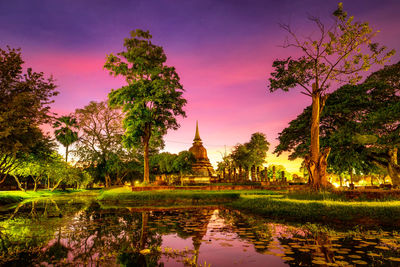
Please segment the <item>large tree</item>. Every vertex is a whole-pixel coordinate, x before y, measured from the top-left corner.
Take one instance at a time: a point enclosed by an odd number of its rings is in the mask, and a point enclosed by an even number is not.
[[[51,117],[49,104],[53,102],[52,97],[56,95],[55,86],[52,78],[46,79],[43,73],[33,72],[30,67],[24,72],[22,66],[24,63],[19,49],[13,49],[9,47],[4,50],[0,48],[0,183],[4,182],[7,175],[17,167],[18,158],[26,153],[30,153],[37,143],[45,138],[39,126],[50,121]]]
[[[80,131],[80,137],[76,145],[76,149],[75,153],[79,158],[80,164],[84,165],[95,171],[97,178],[103,178],[107,188],[110,186],[112,177],[120,183],[126,175],[129,166],[128,162],[137,161],[134,149],[127,150],[122,147],[122,137],[124,130],[122,124],[123,115],[120,109],[112,108],[105,102],[92,102],[84,107],[75,111]]]
[[[273,65],[274,71],[269,79],[269,88],[272,93],[279,89],[286,91],[299,86],[303,89],[302,93],[312,98],[311,135],[309,153],[305,159],[310,175],[310,179],[315,190],[328,185],[326,175],[327,159],[331,149],[326,146],[321,154],[319,137],[320,115],[328,95],[328,90],[332,90],[332,83],[348,82],[355,83],[361,79],[360,72],[368,70],[373,64],[383,64],[388,58],[394,54],[394,50],[387,52],[385,47],[381,47],[371,41],[377,32],[372,29],[366,22],[362,23],[354,21],[354,17],[348,15],[343,9],[342,3],[339,3],[338,8],[334,13],[334,22],[331,27],[327,27],[317,18],[310,16],[310,20],[316,24],[319,36],[312,35],[304,38],[294,32],[288,24],[281,27],[288,32],[289,36],[283,47],[295,47],[301,51],[302,55],[296,59],[290,57],[283,60],[274,60]]]
[[[55,136],[57,141],[61,143],[65,148],[65,161],[68,162],[69,148],[70,146],[78,140],[78,125],[75,117],[71,115],[67,116],[62,116],[56,119],[56,121],[53,125],[54,131]]]
[[[112,75],[124,77],[127,85],[112,91],[109,95],[109,102],[111,106],[118,107],[122,107],[124,114],[125,112],[124,124],[125,131],[123,140],[126,147],[131,148],[141,144],[143,149],[144,161],[144,182],[149,183],[149,146],[151,138],[159,140],[165,135],[168,129],[176,129],[180,126],[175,118],[180,115],[184,117],[186,116],[183,110],[186,101],[182,96],[184,89],[180,83],[180,79],[174,68],[166,65],[167,58],[162,47],[155,45],[150,41],[152,37],[148,31],[137,30],[131,32],[131,37],[124,40],[125,51],[120,52],[116,55],[112,54],[108,55],[104,67],[109,70]]]
[[[399,93],[400,75],[400,62],[376,72],[369,76],[361,85],[347,85],[343,86],[331,94],[327,100],[320,121],[321,144],[332,148],[331,154],[328,159],[329,169],[340,175],[344,173],[354,174],[352,172],[366,174],[380,172],[379,167],[386,167],[395,185],[400,184],[399,173],[400,168],[396,157],[399,153],[395,150],[400,146],[400,97]],[[310,126],[310,119],[312,115],[312,107],[309,106],[279,134],[279,143],[274,152],[279,154],[285,151],[290,151],[290,159],[307,157],[310,140],[310,134],[307,130]]]

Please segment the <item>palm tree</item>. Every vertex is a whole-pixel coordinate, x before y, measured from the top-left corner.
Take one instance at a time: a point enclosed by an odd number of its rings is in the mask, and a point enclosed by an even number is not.
[[[65,157],[66,162],[68,162],[69,145],[70,146],[71,145],[78,140],[78,124],[76,118],[71,115],[67,116],[62,116],[57,119],[53,126],[56,139],[59,142],[66,148]]]

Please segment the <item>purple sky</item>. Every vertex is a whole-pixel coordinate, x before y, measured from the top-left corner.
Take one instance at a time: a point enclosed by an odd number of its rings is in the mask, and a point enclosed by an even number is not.
[[[264,132],[272,145],[271,152],[275,146],[278,133],[312,101],[297,90],[288,93],[276,92],[271,94],[267,90],[267,83],[273,59],[289,56],[293,51],[279,47],[287,34],[279,28],[278,23],[290,23],[297,32],[309,33],[316,29],[307,21],[307,15],[315,15],[328,21],[338,2],[331,0],[307,0],[301,1],[285,0],[233,1],[209,0],[193,1],[187,0],[133,1],[92,0],[87,1],[55,0],[12,0],[0,2],[0,46],[21,47],[26,66],[56,77],[59,93],[53,110],[59,114],[67,114],[86,105],[92,100],[105,100],[109,91],[121,85],[121,80],[110,77],[103,67],[106,54],[121,51],[124,38],[128,36],[130,31],[137,28],[151,31],[154,43],[163,46],[168,58],[168,64],[175,66],[186,90],[187,106],[187,118],[180,119],[181,128],[165,136],[167,151],[178,152],[190,147],[194,136],[195,120],[199,121],[200,134],[209,153],[210,160],[214,163],[219,160],[225,144],[228,152],[233,145],[248,141],[251,134],[257,131]],[[382,30],[375,40],[392,49],[400,49],[400,0],[346,0],[343,8],[358,21],[369,21],[372,28]],[[283,157],[277,159],[269,155],[269,163],[285,164],[290,171],[297,171],[298,164],[288,164]],[[391,63],[399,62],[399,51],[393,58]]]

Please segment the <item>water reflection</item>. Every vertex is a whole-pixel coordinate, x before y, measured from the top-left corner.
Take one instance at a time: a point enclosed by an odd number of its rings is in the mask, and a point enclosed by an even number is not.
[[[298,227],[282,224],[273,223],[258,217],[221,207],[185,207],[164,209],[135,207],[105,207],[90,199],[61,199],[56,201],[48,199],[20,204],[10,211],[0,213],[0,265],[26,266],[31,265],[61,265],[90,266],[95,265],[112,266],[232,266],[245,264],[249,266],[308,266],[312,265],[331,266],[364,265],[362,264],[397,266],[399,259],[400,236],[397,232],[373,231],[352,231],[340,232],[313,225]]]

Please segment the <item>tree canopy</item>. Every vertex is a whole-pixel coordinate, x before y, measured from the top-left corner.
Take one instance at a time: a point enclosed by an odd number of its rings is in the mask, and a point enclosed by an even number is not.
[[[151,42],[152,37],[148,31],[137,30],[131,32],[130,38],[125,38],[124,43],[125,50],[114,55],[109,53],[104,67],[109,70],[111,75],[124,77],[127,85],[112,91],[109,95],[109,102],[112,107],[122,107],[124,114],[124,126],[125,132],[123,138],[123,142],[128,149],[140,145],[143,147],[144,157],[144,181],[149,183],[149,143],[151,139],[160,140],[166,133],[168,129],[177,129],[179,125],[176,119],[177,116],[186,116],[183,108],[187,101],[182,96],[184,89],[180,83],[180,79],[174,67],[167,66],[166,63],[167,58],[162,47],[156,45]]]
[[[96,102],[92,101],[86,106],[75,111],[75,115],[77,119],[80,132],[80,138],[76,145],[76,149],[75,153],[79,158],[80,164],[90,169],[100,181],[104,181],[107,188],[112,183],[111,179],[114,179],[114,182],[122,183],[123,178],[127,175],[131,166],[134,170],[138,164],[137,151],[134,149],[125,149],[122,145],[122,137],[124,130],[122,124],[123,114],[120,109],[112,108],[105,102]]]
[[[52,98],[59,93],[55,91],[56,86],[52,78],[45,79],[43,72],[36,73],[30,67],[24,73],[22,65],[24,64],[20,50],[7,47],[6,51],[0,48],[0,153],[0,183],[4,181],[8,174],[16,168],[16,164],[19,157],[25,154],[29,154],[36,145],[39,142],[45,138],[39,126],[51,121],[50,105],[53,101]]]
[[[241,169],[242,167],[249,172],[252,167],[262,166],[262,164],[266,162],[267,151],[269,150],[269,143],[266,138],[265,134],[258,132],[252,134],[250,141],[244,144],[237,144],[234,148],[231,153],[231,157],[234,164]]]

